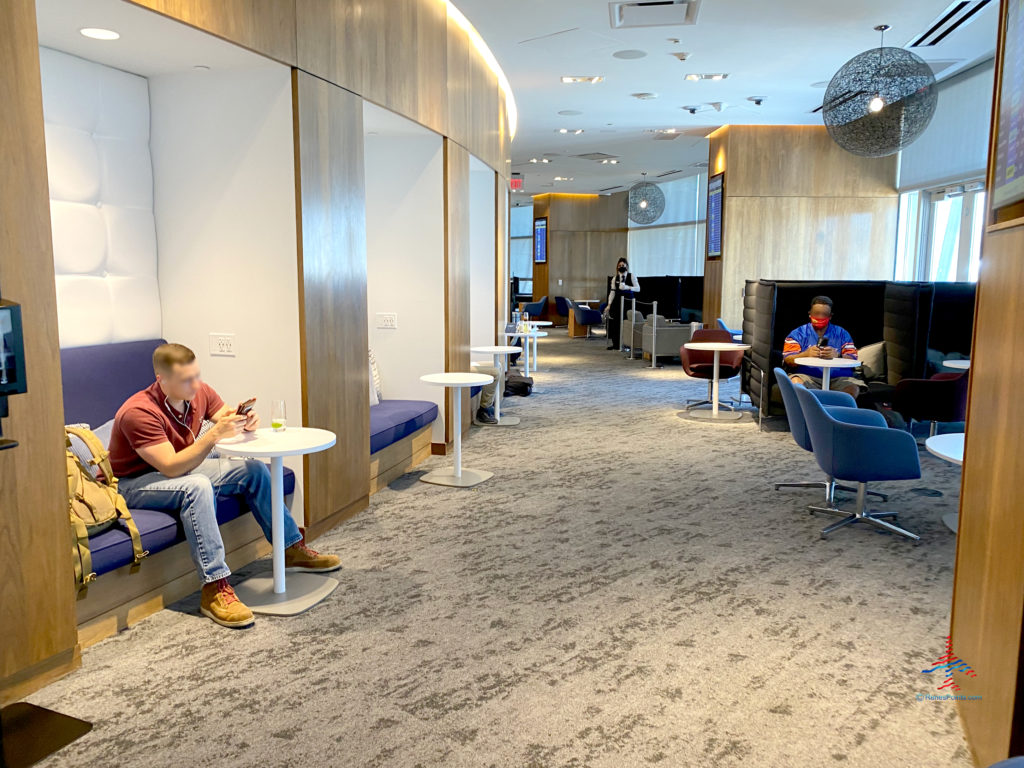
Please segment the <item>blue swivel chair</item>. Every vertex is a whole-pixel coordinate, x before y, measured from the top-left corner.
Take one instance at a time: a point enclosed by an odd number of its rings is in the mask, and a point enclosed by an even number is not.
[[[556,313],[561,317],[568,318],[570,310],[569,301],[564,296],[555,296],[555,303]]]
[[[571,299],[569,302],[575,315],[574,319],[576,325],[586,327],[587,331],[587,339],[592,338],[592,330],[593,326],[603,325],[603,317],[601,312],[579,304]]]
[[[523,308],[524,312],[528,313],[531,318],[538,318],[542,317],[546,309],[548,301],[547,296],[543,296],[541,299],[535,302],[524,304]]]
[[[806,451],[811,452],[812,446],[803,413],[796,395],[793,383],[783,369],[776,367],[774,371],[782,397],[791,433],[795,442]],[[795,482],[780,482],[773,484],[776,491],[782,488],[824,488],[826,506],[835,507],[835,490],[839,490],[853,492],[857,489],[849,486],[838,486],[831,476],[823,481]],[[848,393],[837,391],[807,390],[826,407],[841,407],[856,408],[855,399]],[[878,496],[882,501],[887,500],[887,495],[873,491],[868,491],[869,495]]]
[[[717,320],[717,324],[718,328],[728,331],[730,335],[734,337],[742,334],[742,331],[733,329],[726,325],[723,319],[719,317]]]
[[[884,417],[876,411],[841,407],[826,408],[811,392],[797,383],[794,388],[807,425],[815,457],[820,467],[829,477],[857,483],[856,509],[841,520],[821,530],[822,539],[841,528],[857,523],[865,523],[881,530],[919,542],[919,536],[883,518],[896,516],[895,512],[873,512],[865,509],[866,485],[868,481],[914,479],[921,477],[918,445],[910,433],[887,427]],[[844,514],[833,507],[814,507],[813,510],[833,514]]]

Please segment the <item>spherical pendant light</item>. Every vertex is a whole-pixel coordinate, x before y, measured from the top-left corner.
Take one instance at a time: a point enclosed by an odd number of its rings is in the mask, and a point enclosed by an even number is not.
[[[848,152],[865,157],[881,157],[894,154],[917,139],[932,119],[937,103],[936,81],[929,65],[915,54],[903,48],[881,47],[860,54],[849,61],[834,75],[826,90],[822,111],[824,122],[833,140]],[[883,25],[875,29],[883,33],[889,26]]]
[[[661,217],[665,208],[665,201],[664,194],[657,185],[646,181],[646,173],[643,173],[644,180],[634,185],[629,189],[628,198],[628,218],[636,224],[651,224]]]

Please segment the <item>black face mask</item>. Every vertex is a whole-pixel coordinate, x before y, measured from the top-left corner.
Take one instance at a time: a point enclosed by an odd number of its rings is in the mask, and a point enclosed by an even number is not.
[[[627,272],[627,268],[625,267],[620,267],[619,266],[618,271],[620,274],[624,274]]]

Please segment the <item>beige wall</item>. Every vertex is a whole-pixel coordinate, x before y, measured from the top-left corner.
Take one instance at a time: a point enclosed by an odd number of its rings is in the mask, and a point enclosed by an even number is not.
[[[895,254],[898,201],[895,157],[871,159],[857,157],[836,146],[823,126],[725,126],[710,136],[709,174],[725,171],[725,188],[722,259],[706,263],[705,317],[711,322],[720,315],[734,328],[742,322],[742,290],[747,279],[892,279]]]

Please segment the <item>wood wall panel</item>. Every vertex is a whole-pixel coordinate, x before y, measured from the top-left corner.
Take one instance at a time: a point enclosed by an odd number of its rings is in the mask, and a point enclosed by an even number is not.
[[[502,101],[496,77],[477,53],[466,33],[449,18],[447,32],[447,123],[449,136],[493,168],[502,170],[501,135],[498,127],[504,125]]]
[[[5,435],[19,441],[20,446],[0,452],[0,627],[0,705],[28,692],[77,664],[74,601],[75,595],[68,524],[63,447],[63,412],[54,275],[34,0],[11,0],[0,4],[0,23],[6,43],[0,47],[0,99],[5,109],[0,136],[0,166],[5,170],[0,192],[0,296],[22,304],[28,393],[9,398],[10,417],[2,421]]]
[[[447,73],[447,14],[444,4],[435,0],[296,0],[297,55],[300,68],[359,94],[366,99],[403,115],[441,134],[449,132],[446,91]]]
[[[953,651],[977,671],[977,677],[956,676],[964,695],[981,695],[983,700],[959,703],[964,728],[980,765],[988,765],[1024,749],[1020,656],[1024,608],[1024,503],[1021,499],[1020,479],[1024,472],[1024,411],[1020,407],[1021,382],[1024,377],[1024,362],[1015,343],[1024,332],[1024,227],[986,235],[980,270],[971,361],[968,423],[961,495],[952,620]],[[1018,734],[1015,749],[1011,752],[1012,733]]]
[[[470,372],[470,272],[471,268],[470,245],[470,157],[468,151],[448,138],[444,143],[445,272],[445,372]],[[448,389],[446,398],[445,437],[447,443],[453,439],[454,433],[451,427],[453,407],[461,407],[463,433],[471,426],[469,388]]]
[[[725,173],[723,252],[721,259],[705,260],[705,324],[713,324],[719,316],[734,328],[742,321],[742,293],[747,279],[892,279],[895,254],[898,195],[896,188],[896,158],[860,158],[841,149],[831,140],[824,126],[726,126],[712,133],[709,143],[709,174]]]
[[[337,434],[337,446],[306,458],[305,469],[306,520],[311,529],[321,530],[324,520],[334,520],[367,504],[369,488],[368,322],[366,312],[366,248],[362,100],[356,95],[305,73],[293,71],[296,154],[296,192],[299,228],[300,321],[304,424],[329,429]]]
[[[296,66],[296,17],[295,0],[175,0],[128,0],[135,4],[145,7],[291,66]]]

